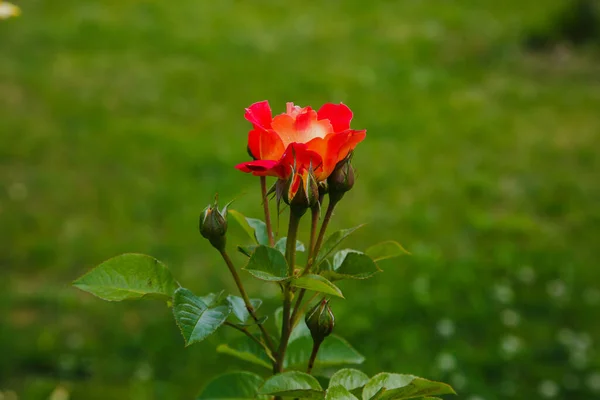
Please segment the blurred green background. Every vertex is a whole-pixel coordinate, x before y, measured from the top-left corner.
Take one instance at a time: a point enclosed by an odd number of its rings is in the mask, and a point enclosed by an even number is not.
[[[234,334],[224,331],[187,350],[167,308],[156,302],[107,303],[70,287],[71,281],[102,261],[123,252],[146,252],[166,262],[181,283],[198,293],[235,288],[216,254],[197,232],[197,216],[218,190],[221,199],[238,198],[234,207],[250,216],[260,217],[258,181],[232,167],[247,158],[244,107],[267,98],[278,114],[288,101],[317,107],[326,102],[345,102],[355,113],[353,127],[369,130],[354,159],[360,180],[338,208],[333,229],[369,223],[345,244],[362,249],[385,239],[399,240],[413,255],[381,263],[385,272],[366,282],[340,284],[349,299],[333,303],[340,333],[368,358],[361,368],[370,375],[383,370],[412,373],[453,384],[463,399],[591,399],[600,396],[600,67],[597,45],[573,45],[547,32],[569,1],[478,0],[334,1],[116,1],[21,1],[22,17],[0,22],[0,390],[5,398],[38,399],[122,399],[191,399],[216,372],[248,367],[213,348]],[[268,299],[263,311],[273,311],[278,293],[253,282],[249,290]],[[247,242],[242,230],[232,222],[229,244]]]

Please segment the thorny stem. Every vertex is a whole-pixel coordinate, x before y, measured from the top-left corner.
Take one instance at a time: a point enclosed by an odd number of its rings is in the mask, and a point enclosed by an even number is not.
[[[274,367],[274,373],[279,373],[283,372],[283,366],[287,347],[291,331],[291,324],[290,315],[292,299],[292,292],[290,282],[285,282],[283,288],[284,293],[283,310],[283,315],[281,339]],[[288,265],[288,276],[293,276],[296,256],[296,243],[297,233],[301,216],[291,210],[286,247],[286,257]]]
[[[268,236],[269,244],[272,248],[274,245],[274,238],[273,234],[270,214],[267,193],[266,180],[266,176],[261,176],[260,179],[261,189],[262,201],[264,210],[265,218],[265,222]]]
[[[232,275],[247,309],[249,313],[256,323],[261,331],[267,346],[272,353],[275,351],[275,347],[268,333],[265,328],[259,320],[247,294],[244,288],[240,278],[234,265],[227,252],[223,248],[220,252]]]
[[[249,332],[246,328],[238,326],[238,325],[226,321],[224,324],[233,328],[243,333],[251,339],[262,347],[265,351],[268,357],[274,362],[275,362],[275,360],[271,353],[271,350],[267,347],[265,343],[261,341],[256,337]]]
[[[308,362],[307,373],[311,374],[319,349],[321,345],[322,341],[314,341],[312,350],[310,358]]]

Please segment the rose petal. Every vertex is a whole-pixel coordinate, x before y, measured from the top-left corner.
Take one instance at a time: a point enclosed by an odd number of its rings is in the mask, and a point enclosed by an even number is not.
[[[265,101],[258,102],[251,105],[250,107],[246,108],[245,118],[255,126],[264,129],[271,129],[272,113],[269,103],[265,99]]]
[[[316,138],[307,143],[308,149],[322,155],[323,164],[321,170],[315,172],[317,180],[321,181],[326,179],[333,171],[337,163],[345,158],[352,149],[366,137],[366,131],[346,130],[346,131],[328,135],[325,139]]]
[[[273,172],[273,167],[277,165],[277,161],[271,160],[258,160],[254,161],[242,163],[235,166],[235,168],[243,172],[248,173],[252,173],[257,176],[278,176]]]
[[[282,179],[288,179],[293,170],[299,171],[312,169],[315,171],[321,171],[322,160],[321,156],[317,153],[308,149],[305,143],[293,143],[290,144],[277,164],[273,169],[277,175]]]
[[[251,153],[255,159],[268,160],[277,160],[281,158],[285,149],[284,145],[280,137],[275,131],[270,130],[255,129],[249,132],[248,141],[248,146]]]
[[[326,103],[318,110],[317,115],[319,120],[329,120],[333,128],[334,132],[340,132],[346,130],[350,128],[350,123],[353,117],[353,113],[346,105],[342,103],[338,104]]]

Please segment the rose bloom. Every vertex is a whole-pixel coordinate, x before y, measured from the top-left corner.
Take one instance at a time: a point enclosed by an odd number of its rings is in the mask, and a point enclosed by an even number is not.
[[[344,104],[325,104],[316,112],[310,107],[300,107],[287,102],[286,112],[273,117],[268,101],[263,101],[254,104],[246,109],[245,118],[254,125],[248,136],[248,150],[254,161],[242,163],[235,167],[239,170],[259,176],[274,176],[287,181],[293,173],[295,177],[306,177],[306,173],[312,173],[317,181],[323,181],[333,172],[337,163],[344,159],[366,135],[366,130],[350,130],[350,122],[353,116],[351,110]]]

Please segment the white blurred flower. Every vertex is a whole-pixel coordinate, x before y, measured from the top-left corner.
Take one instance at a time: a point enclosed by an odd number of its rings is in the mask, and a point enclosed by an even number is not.
[[[445,371],[450,371],[456,368],[456,360],[455,356],[449,353],[440,353],[437,358],[437,365],[440,370]]]
[[[592,372],[586,379],[586,383],[590,390],[595,393],[600,393],[600,372]]]
[[[455,326],[453,321],[447,318],[444,318],[437,323],[436,327],[437,333],[441,336],[445,337],[449,337],[453,335],[455,331]]]
[[[520,315],[515,311],[510,309],[502,310],[501,317],[503,324],[509,327],[515,327],[520,324],[521,319]]]
[[[12,17],[14,17],[20,15],[20,8],[11,3],[0,0],[0,19],[6,19]]]
[[[533,268],[529,266],[524,266],[517,272],[517,276],[520,281],[526,284],[530,284],[534,282],[535,278],[535,272]]]
[[[546,381],[541,382],[538,388],[539,393],[543,396],[542,397],[548,398],[552,398],[557,396],[559,392],[559,386],[554,381],[548,380],[544,380]]]
[[[512,302],[514,298],[514,292],[511,286],[507,284],[496,284],[493,288],[493,295],[496,300],[501,303],[507,304]]]
[[[506,357],[510,358],[520,351],[523,346],[523,340],[517,336],[511,335],[507,335],[502,338],[500,345],[501,349]]]
[[[455,373],[450,377],[450,381],[451,381],[454,388],[458,389],[462,389],[466,386],[467,382],[467,379],[463,374],[459,373]]]
[[[561,299],[565,297],[567,293],[567,289],[566,285],[562,280],[558,279],[548,283],[546,288],[549,295],[554,298],[557,299]]]

